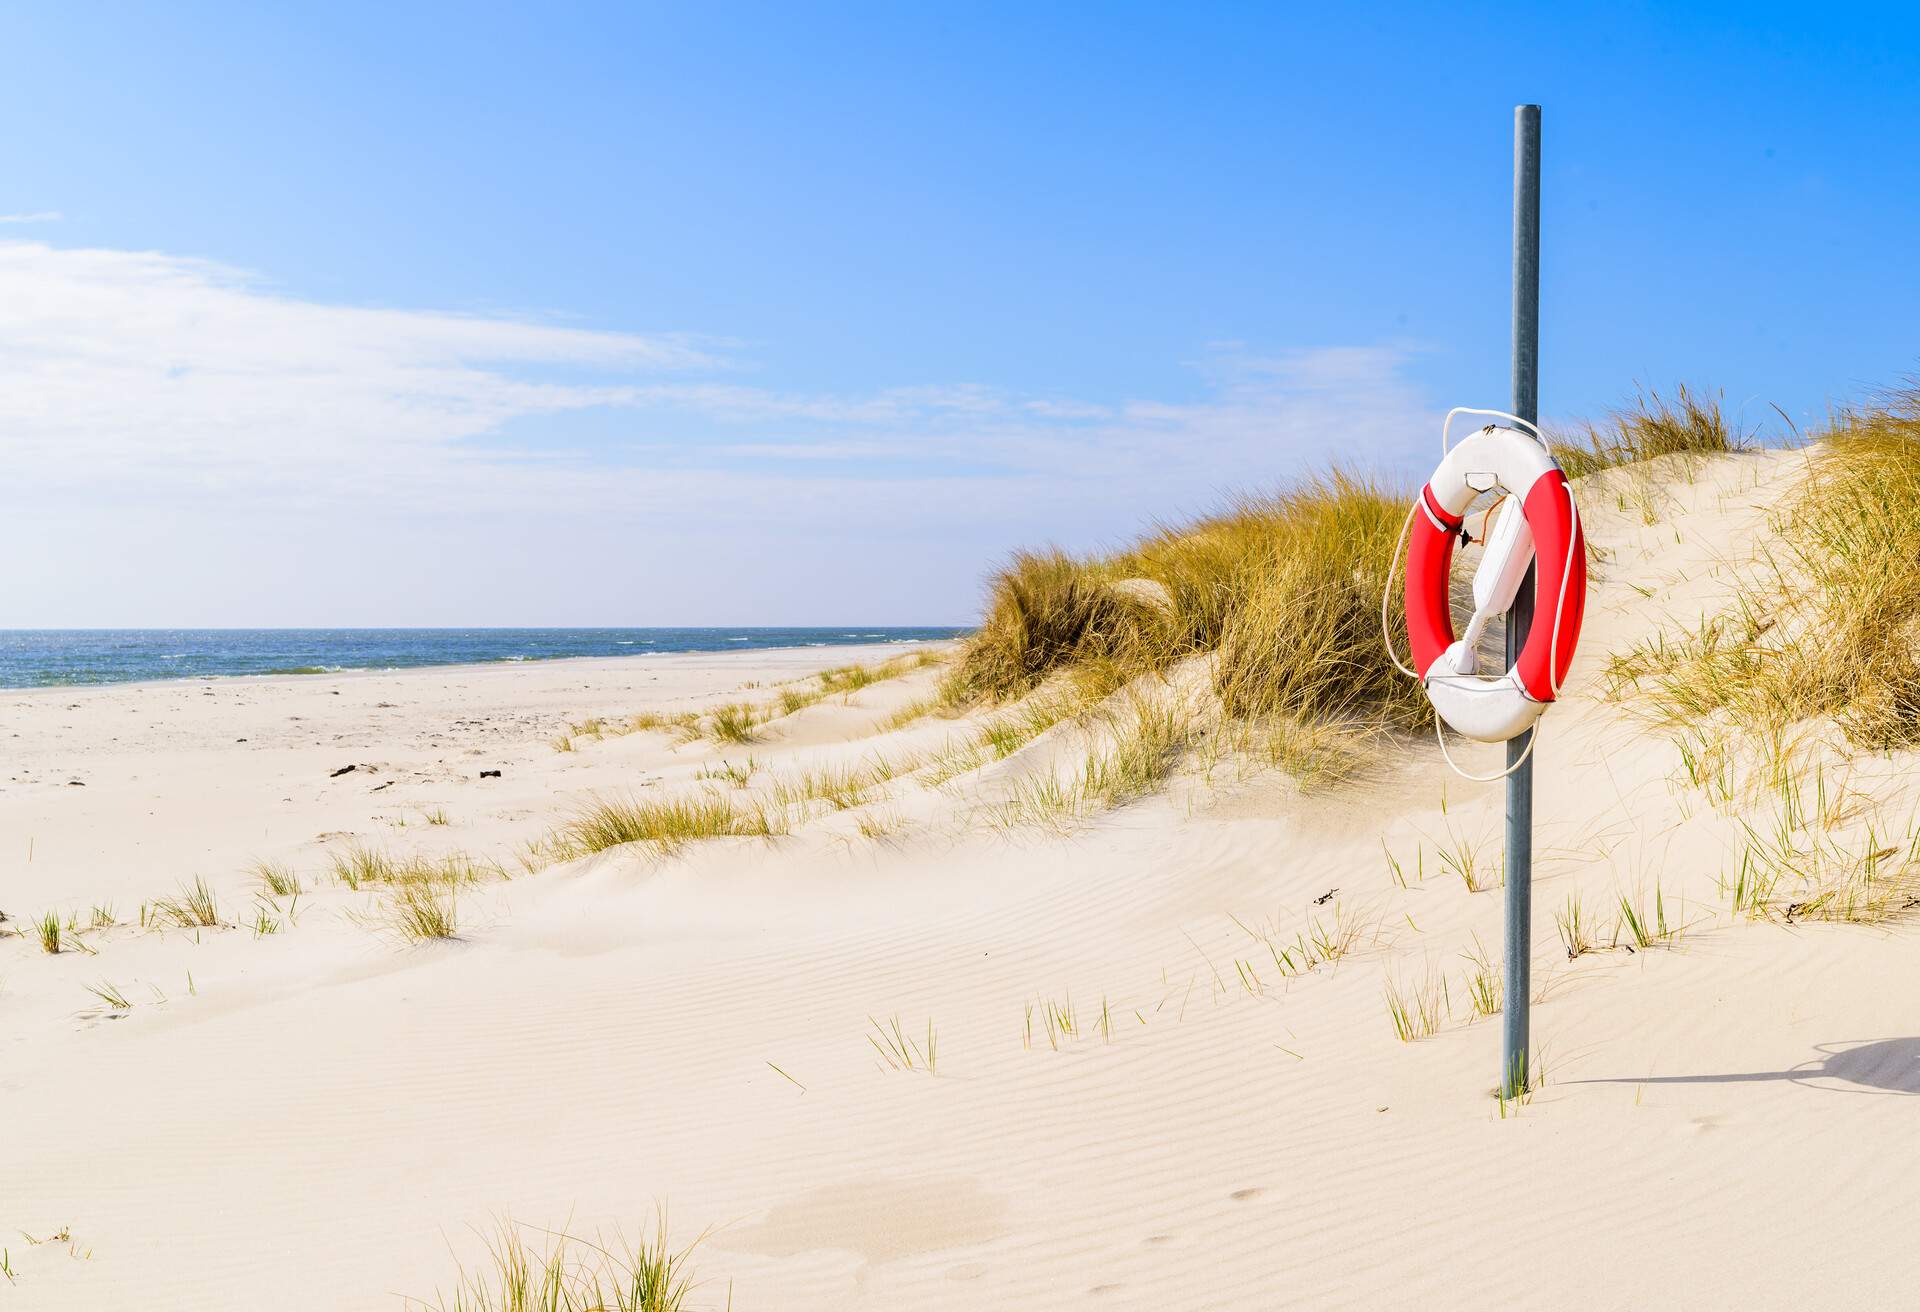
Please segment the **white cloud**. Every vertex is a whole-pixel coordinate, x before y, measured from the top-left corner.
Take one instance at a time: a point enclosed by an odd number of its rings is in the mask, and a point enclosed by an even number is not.
[[[60,211],[34,211],[0,215],[0,224],[32,224],[58,222],[64,217]]]
[[[1424,446],[1432,415],[1394,348],[1339,347],[1255,356],[1238,347],[1212,349],[1198,366],[1209,387],[1197,401],[1030,396],[976,384],[942,383],[848,395],[778,391],[745,384],[721,345],[704,339],[599,331],[522,318],[326,305],[279,294],[259,279],[215,263],[169,255],[0,241],[0,450],[13,500],[33,517],[86,521],[97,533],[189,509],[196,550],[245,571],[251,545],[235,513],[339,522],[376,537],[439,515],[509,533],[539,520],[546,536],[527,540],[560,573],[577,527],[619,525],[654,545],[712,529],[753,559],[782,560],[784,544],[877,535],[888,544],[871,568],[971,577],[992,555],[1026,540],[1118,538],[1152,517],[1202,509],[1224,491],[1272,483],[1326,458],[1380,467]],[[329,587],[391,587],[368,554]],[[686,584],[697,600],[740,582],[696,574]],[[528,616],[520,598],[500,596],[500,622]],[[59,553],[52,554],[45,595],[61,596]],[[398,601],[370,619],[415,622]],[[47,615],[47,622],[116,622],[111,611],[89,620]],[[137,574],[143,545],[129,540],[123,548]],[[327,561],[303,556],[318,585]],[[568,417],[592,418],[590,443]],[[650,615],[656,623],[698,617],[682,612]],[[955,613],[951,597],[924,615]]]

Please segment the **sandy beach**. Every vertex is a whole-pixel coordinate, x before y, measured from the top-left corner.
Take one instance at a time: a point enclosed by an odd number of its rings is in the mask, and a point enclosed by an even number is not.
[[[1662,626],[1719,608],[1751,564],[1766,516],[1807,457],[1778,452],[1724,458],[1651,494],[1589,495],[1592,535],[1608,547],[1571,689],[1540,740],[1534,1027],[1545,1082],[1524,1105],[1493,1098],[1499,1027],[1470,1004],[1474,958],[1500,944],[1499,785],[1462,784],[1428,746],[1393,744],[1361,781],[1315,792],[1230,749],[1190,757],[1163,791],[1112,810],[1038,823],[1008,800],[1085,757],[1103,722],[1067,720],[968,770],[948,757],[988,716],[911,715],[942,671],[919,667],[766,720],[748,743],[569,727],[771,699],[831,666],[888,660],[901,648],[687,656],[4,693],[11,756],[0,802],[0,1000],[8,1306],[54,1309],[381,1308],[449,1291],[503,1222],[599,1236],[650,1234],[657,1205],[693,1253],[697,1306],[761,1309],[1830,1306],[1840,1271],[1854,1306],[1907,1300],[1900,1246],[1920,1197],[1908,1150],[1920,1113],[1919,960],[1897,926],[1754,922],[1727,909],[1746,818],[1683,785],[1673,743],[1601,693],[1604,661]],[[544,861],[528,850],[595,797],[771,796],[784,779],[887,765],[851,797],[790,803],[791,831]],[[329,863],[350,850],[496,863],[457,893],[457,938],[409,944],[385,923],[386,888],[342,886]],[[1821,785],[1833,841],[1914,842],[1915,759],[1897,751],[1834,768]],[[152,909],[198,875],[218,898],[218,926],[166,925]],[[1433,1034],[1401,1042],[1384,999],[1445,990]],[[1678,931],[1636,950],[1620,945],[1619,898],[1653,903]],[[1598,943],[1572,958],[1555,913],[1582,904]],[[78,927],[49,955],[32,926],[49,909]],[[296,872],[298,900],[262,890],[255,862]],[[1151,696],[1198,697],[1178,671]],[[1332,936],[1337,954],[1281,952]]]

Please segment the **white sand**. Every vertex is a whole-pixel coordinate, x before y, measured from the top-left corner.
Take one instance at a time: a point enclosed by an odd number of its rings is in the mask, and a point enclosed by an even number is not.
[[[0,1306],[60,1309],[388,1309],[447,1286],[496,1220],[636,1234],[665,1200],[678,1238],[717,1228],[696,1256],[703,1305],[744,1309],[1831,1306],[1911,1303],[1906,1247],[1920,1194],[1911,1146],[1920,1123],[1920,960],[1907,930],[1736,921],[1716,883],[1737,862],[1738,824],[1679,778],[1676,749],[1597,698],[1603,659],[1661,625],[1717,609],[1763,539],[1764,509],[1797,475],[1799,456],[1730,459],[1658,500],[1655,524],[1596,487],[1587,500],[1595,538],[1611,547],[1567,702],[1548,717],[1539,756],[1534,1023],[1548,1083],[1505,1119],[1493,1097],[1499,1022],[1467,1019],[1462,952],[1501,944],[1501,893],[1470,893],[1435,854],[1469,840],[1498,856],[1500,787],[1456,781],[1429,749],[1397,753],[1372,782],[1306,799],[1280,774],[1216,771],[1069,831],[993,829],[981,812],[1016,778],[1079,754],[1071,727],[941,791],[902,779],[864,811],[827,814],[778,841],[723,839],[666,859],[624,851],[480,888],[462,901],[462,941],[408,948],[354,921],[378,896],[321,885],[283,932],[108,929],[53,957],[22,936],[0,941],[0,1231],[15,1277]],[[700,703],[872,653],[844,649],[1,694],[13,746],[0,806],[0,908],[15,920],[110,900],[120,917],[204,873],[232,922],[251,919],[251,859],[288,860],[316,880],[340,834],[398,853],[462,850],[506,859],[593,790],[683,793],[715,762],[753,760],[766,772],[934,749],[969,726],[936,719],[876,736],[877,723],[931,686],[930,670],[798,713],[751,747],[677,746],[659,732],[551,748],[567,720]],[[1658,882],[1689,931],[1679,948],[1565,958],[1551,914],[1579,893],[1606,941],[1615,893]],[[1292,933],[1335,911],[1369,927],[1360,951],[1288,981],[1234,920]],[[1382,987],[1432,966],[1450,977],[1454,1015],[1432,1039],[1397,1042]],[[1917,801],[1912,756],[1861,765],[1851,783],[1903,842]],[[911,1034],[937,1024],[939,1076],[886,1070],[867,1041],[868,1016],[898,1017]],[[1058,1049],[1023,1043],[1026,1004],[1071,995],[1083,1037]],[[106,980],[135,1003],[116,1019],[84,986]],[[889,839],[860,836],[861,815],[900,823]],[[1407,867],[1411,888],[1392,882],[1382,844]],[[1106,1000],[1112,1041],[1091,1030]]]

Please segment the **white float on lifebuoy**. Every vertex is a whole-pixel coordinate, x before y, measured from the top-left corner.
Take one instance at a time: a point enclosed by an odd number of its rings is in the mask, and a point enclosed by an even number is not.
[[[1447,450],[1449,425],[1459,413],[1492,416],[1532,428],[1527,422],[1501,412],[1461,409],[1450,412],[1443,427],[1443,459],[1410,512],[1401,536],[1406,545],[1404,601],[1413,668],[1399,667],[1421,681],[1438,715],[1460,734],[1484,742],[1504,742],[1527,730],[1558,695],[1578,642],[1586,591],[1586,559],[1578,509],[1567,478],[1540,439],[1516,428],[1491,423]],[[1477,673],[1475,648],[1489,620],[1509,609],[1536,557],[1536,613],[1528,638],[1513,666],[1497,678]],[[1467,540],[1464,513],[1478,494],[1505,490],[1485,532],[1485,553],[1473,579],[1474,613],[1464,634],[1456,639],[1449,600],[1450,569],[1456,543]]]

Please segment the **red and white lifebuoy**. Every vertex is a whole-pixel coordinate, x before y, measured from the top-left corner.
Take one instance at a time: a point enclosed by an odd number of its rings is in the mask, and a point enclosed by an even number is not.
[[[1409,514],[1404,599],[1412,665],[1439,717],[1460,734],[1483,742],[1504,742],[1527,730],[1559,692],[1579,640],[1587,583],[1585,547],[1577,506],[1567,478],[1541,440],[1517,428],[1490,423],[1448,450]],[[1474,580],[1475,612],[1464,635],[1456,638],[1450,604],[1450,570],[1456,544],[1464,539],[1465,513],[1477,494],[1506,491],[1485,531],[1486,548]],[[1512,606],[1530,563],[1537,563],[1535,612],[1528,638],[1513,666],[1495,678],[1477,673],[1475,649],[1486,623]]]

